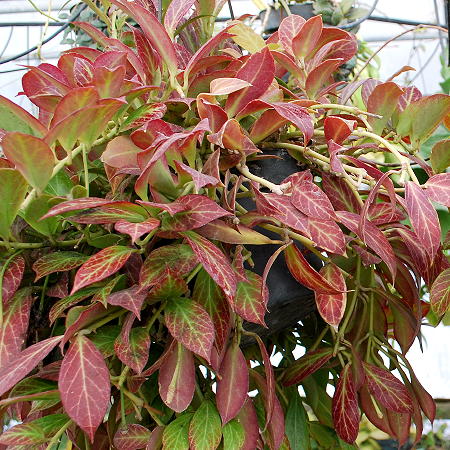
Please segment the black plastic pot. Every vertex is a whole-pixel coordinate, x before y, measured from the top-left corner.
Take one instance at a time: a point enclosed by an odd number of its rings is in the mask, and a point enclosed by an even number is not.
[[[255,324],[246,324],[245,329],[255,332],[261,336],[266,336],[294,326],[300,321],[316,311],[314,296],[313,292],[296,281],[290,273],[285,262],[284,255],[280,254],[272,266],[267,279],[267,285],[269,292],[268,312],[265,317],[265,321],[268,327],[267,329]],[[284,159],[263,159],[248,164],[250,171],[254,174],[278,184],[291,174],[301,170],[296,161],[284,150],[266,151],[266,152]],[[255,265],[252,270],[260,275],[262,275],[268,260],[277,249],[277,245],[246,246],[252,253],[252,258]],[[310,253],[305,256],[309,263],[318,271],[322,265],[322,261],[315,255]],[[249,199],[242,199],[238,201],[248,210],[255,209],[254,203]],[[256,229],[263,234],[273,239],[280,239],[275,233],[257,227]],[[301,244],[295,243],[301,250]]]
[[[272,8],[268,11],[261,11],[259,15],[260,19],[264,25],[263,32],[271,34],[277,30],[282,20],[287,17],[287,13],[283,7],[276,9]],[[312,3],[304,3],[300,4],[293,4],[288,6],[292,14],[299,15],[307,20],[315,15],[314,12]],[[265,16],[268,14],[268,17]]]

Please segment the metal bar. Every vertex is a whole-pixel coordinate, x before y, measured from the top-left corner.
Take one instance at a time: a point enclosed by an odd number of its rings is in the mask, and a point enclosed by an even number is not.
[[[28,27],[41,26],[45,26],[47,22],[0,22],[0,28],[15,27]],[[61,26],[65,24],[65,22],[50,22],[46,25],[51,27],[54,26]]]

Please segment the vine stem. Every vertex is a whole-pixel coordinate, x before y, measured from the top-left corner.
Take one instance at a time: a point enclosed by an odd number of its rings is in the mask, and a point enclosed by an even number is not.
[[[86,239],[84,238],[82,239],[76,239],[64,241],[57,241],[46,243],[34,243],[18,242],[14,242],[0,241],[0,247],[15,248],[24,250],[27,249],[34,249],[46,247],[50,246],[65,247],[69,247],[80,243]]]
[[[61,160],[54,166],[51,177],[52,179],[62,169],[67,165],[71,164],[73,158],[82,152],[85,144],[81,144],[71,151],[70,154]],[[94,147],[103,143],[114,137],[117,132],[117,126],[112,131],[105,136],[94,141],[91,147]],[[21,205],[21,209],[25,210],[37,194],[37,190],[33,188],[28,195]]]
[[[320,104],[309,106],[308,109],[316,110],[319,109],[335,109],[351,113],[363,115],[377,118],[381,118],[383,117],[377,114],[364,111],[356,107],[347,105],[334,104],[330,103],[331,104]]]
[[[272,192],[276,194],[283,195],[285,189],[289,187],[290,183],[285,184],[283,185],[279,185],[271,182],[265,179],[255,175],[250,172],[248,168],[245,164],[240,164],[236,166],[240,173],[250,180],[254,181],[269,189]]]

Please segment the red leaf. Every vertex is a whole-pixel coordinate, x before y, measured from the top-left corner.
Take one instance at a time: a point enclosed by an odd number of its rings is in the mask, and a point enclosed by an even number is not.
[[[103,419],[110,403],[110,383],[109,372],[101,354],[92,342],[83,335],[78,335],[69,348],[62,362],[58,384],[64,409],[70,417],[89,437],[93,443],[95,432]]]
[[[398,222],[405,220],[406,216],[403,211],[398,208],[393,208],[392,203],[383,202],[378,203],[373,203],[369,208],[367,212],[368,214],[368,218],[373,224],[378,225],[383,225],[387,223]]]
[[[196,0],[173,0],[169,5],[166,11],[164,18],[164,27],[171,36],[175,30],[180,22],[188,12]]]
[[[45,255],[33,263],[33,270],[35,271],[36,275],[35,281],[47,275],[57,272],[65,272],[80,266],[82,264],[88,259],[88,256],[79,253],[73,252],[58,251]]]
[[[249,102],[259,97],[268,89],[274,78],[275,70],[275,66],[273,58],[268,48],[266,46],[264,49],[251,55],[242,67],[236,74],[236,78],[251,83],[251,86],[229,95],[225,105],[225,109],[229,117],[233,117],[238,112]]]
[[[252,86],[252,84],[247,81],[242,80],[238,78],[218,78],[211,81],[210,93],[214,95],[227,95],[240,90],[244,88]]]
[[[432,259],[434,258],[440,246],[441,230],[438,216],[436,211],[428,198],[422,188],[413,182],[407,182],[405,194],[406,208],[413,227],[418,239]]]
[[[366,385],[363,385],[360,390],[359,393],[361,405],[361,409],[373,425],[374,424],[377,428],[392,436],[395,435],[391,429],[388,418],[387,411],[383,406],[379,405],[377,401],[371,396]],[[374,407],[374,401],[377,405],[377,408]]]
[[[436,412],[436,404],[433,398],[423,387],[416,377],[415,374],[411,373],[411,384],[414,391],[415,396],[417,399],[426,417],[433,423],[435,418]]]
[[[218,410],[222,419],[222,423],[225,424],[235,417],[239,413],[247,398],[247,394],[249,386],[249,377],[248,370],[245,358],[236,342],[233,342],[228,348],[226,352],[219,371],[222,378],[217,381],[217,387],[216,402]]]
[[[0,368],[0,395],[2,395],[6,392],[38,365],[61,340],[63,336],[56,336],[42,341],[27,348],[14,358],[6,365]]]
[[[219,131],[228,119],[226,112],[222,108],[222,107],[207,100],[213,100],[209,97],[206,96],[209,94],[200,94],[197,97],[197,107],[198,113],[200,118],[203,119],[207,118],[212,132],[215,133],[219,132]],[[202,98],[203,95],[206,98]]]
[[[346,250],[346,245],[344,233],[342,231],[335,221],[331,220],[324,220],[308,217],[307,220],[309,232],[311,238],[317,246],[324,250],[335,254],[344,255]]]
[[[137,168],[138,164],[137,155],[144,150],[135,145],[129,136],[117,136],[108,142],[104,151],[101,156],[101,161],[115,168],[124,169]]]
[[[20,353],[25,342],[27,335],[31,307],[33,299],[31,288],[23,288],[17,292],[7,304],[3,311],[3,323],[0,329],[0,368],[4,367]]]
[[[30,185],[40,191],[44,190],[51,177],[55,163],[55,157],[49,146],[41,139],[33,136],[18,132],[13,132],[7,134],[2,140],[2,145],[3,151],[8,160],[14,163],[16,168],[20,172]]]
[[[171,204],[175,206],[179,204],[183,207],[182,211],[170,217],[163,218],[162,226],[163,230],[178,231],[192,230],[193,229],[198,228],[212,221],[221,217],[231,215],[229,212],[218,206],[216,202],[203,195],[191,194],[181,197]]]
[[[283,383],[285,386],[289,386],[300,383],[305,378],[312,374],[326,363],[332,356],[332,348],[320,348],[320,349],[309,352],[296,361],[284,372],[283,379]]]
[[[122,246],[112,246],[102,250],[95,254],[84,263],[77,272],[71,294],[74,293],[83,287],[102,280],[115,273],[123,266],[131,255],[135,250],[131,248]]]
[[[118,220],[115,224],[115,228],[118,232],[128,234],[131,238],[131,242],[134,244],[137,239],[146,234],[158,228],[160,224],[159,220],[153,218],[149,218],[143,222],[136,223],[132,223],[125,220]]]
[[[425,185],[425,194],[432,200],[445,206],[450,207],[450,173],[443,173],[441,174],[435,175],[428,179]]]
[[[257,448],[257,443],[259,436],[259,429],[256,411],[252,401],[250,397],[247,397],[241,409],[236,417],[242,425],[244,429],[245,434],[245,438],[243,446],[240,450],[253,450]]]
[[[167,269],[169,269],[180,277],[187,275],[198,263],[198,259],[189,246],[184,244],[174,244],[161,247],[151,252],[145,260],[140,273],[140,285],[142,289],[156,285],[159,281],[161,277],[165,274]]]
[[[247,321],[260,324],[265,326],[264,317],[267,310],[267,305],[269,294],[267,287],[262,282],[262,278],[258,275],[246,269],[245,274],[248,281],[242,281],[238,283],[236,295],[231,304],[235,312]]]
[[[397,440],[400,447],[404,445],[408,440],[410,436],[411,420],[411,414],[407,413],[397,413],[392,411],[388,409],[387,414],[390,427],[393,431],[393,435]]]
[[[333,220],[336,216],[332,204],[326,195],[318,186],[311,182],[304,180],[302,183],[294,185],[291,200],[292,204],[300,211],[308,216],[323,220]]]
[[[162,439],[165,427],[163,426],[157,426],[152,430],[150,438],[145,449],[148,450],[161,450],[162,446]]]
[[[25,267],[25,260],[21,255],[17,255],[9,262],[8,266],[3,274],[2,285],[1,284],[2,293],[2,300],[4,305],[7,305],[9,301],[13,296],[19,287],[22,280],[23,275]],[[0,270],[4,269],[0,266]]]
[[[327,141],[332,140],[339,145],[343,143],[351,134],[355,128],[357,124],[357,122],[353,120],[347,120],[340,117],[334,116],[327,116],[324,121],[324,127],[325,137]]]
[[[174,338],[183,344],[187,348],[210,362],[211,351],[214,340],[214,327],[211,318],[202,306],[194,301],[183,297],[169,299],[164,311],[167,328]]]
[[[342,210],[354,213],[358,213],[361,208],[356,196],[352,189],[347,184],[342,178],[326,174],[322,174],[322,187],[330,201],[336,210]]]
[[[380,368],[368,363],[363,363],[366,377],[367,385],[370,392],[381,405],[392,411],[400,413],[411,413],[413,410],[412,401],[409,393],[405,386],[393,375],[388,370]]]
[[[175,412],[179,413],[185,410],[191,404],[195,389],[195,368],[193,355],[190,351],[184,348],[182,344],[177,343],[173,348],[161,366],[158,377],[159,391],[161,398],[166,405]]]
[[[206,239],[191,231],[188,231],[183,233],[183,234],[200,262],[213,279],[223,290],[225,294],[229,299],[233,298],[236,292],[237,284],[236,276],[229,260],[219,249],[219,248]]]
[[[393,250],[389,242],[383,233],[374,225],[370,222],[366,220],[362,236],[359,232],[360,215],[345,211],[338,211],[337,214],[340,222],[351,231],[359,236],[365,243],[369,247],[387,264],[393,279],[395,278],[397,263]]]
[[[143,207],[127,201],[114,201],[107,205],[96,207],[69,217],[68,220],[79,223],[94,224],[106,224],[115,223],[122,219],[131,222],[141,222],[147,219],[148,215]]]
[[[47,289],[46,294],[47,296],[61,299],[66,297],[69,295],[68,290],[69,277],[67,272],[64,272],[59,279],[56,284]]]
[[[430,298],[431,308],[438,316],[442,316],[449,310],[450,304],[450,267],[439,274],[435,280],[431,288],[430,294]]]
[[[337,433],[340,438],[349,444],[353,444],[358,436],[360,416],[359,412],[357,395],[353,381],[351,367],[349,363],[342,369],[333,399],[333,403],[332,412],[334,425]]]
[[[116,449],[119,450],[136,450],[144,448],[147,444],[150,438],[151,434],[150,430],[139,424],[127,424],[123,427],[119,428],[114,436],[113,442]]]
[[[309,264],[299,249],[293,244],[291,244],[285,248],[285,257],[288,268],[293,277],[300,283],[309,288],[320,293],[327,294],[337,294],[341,293],[341,290],[331,284]]]
[[[140,320],[140,316],[143,303],[147,297],[148,293],[147,291],[142,289],[139,285],[134,285],[132,287],[112,293],[107,299],[107,302],[112,305],[119,306],[126,309],[130,311]]]
[[[329,59],[323,62],[318,66],[311,71],[307,77],[305,85],[305,89],[309,98],[314,99],[320,91],[322,87],[326,85],[333,72],[342,64],[343,60],[341,57],[337,59]]]
[[[302,26],[297,34],[293,37],[292,42],[292,48],[294,55],[298,58],[304,58],[312,53],[321,35],[323,26],[322,21],[322,17],[319,15],[311,18],[306,21]]]
[[[41,220],[57,215],[64,214],[62,213],[78,210],[88,209],[110,204],[114,202],[113,201],[102,198],[87,197],[89,198],[81,198],[73,200],[66,201],[58,204],[51,208],[45,215],[40,218]]]
[[[329,324],[333,326],[336,330],[344,314],[346,306],[347,294],[345,292],[338,294],[327,294],[315,293],[315,297],[318,310],[323,319]],[[335,286],[342,291],[346,291],[346,285],[345,280],[341,271],[336,265],[328,264],[321,268],[320,273],[329,283]]]
[[[220,184],[220,180],[216,178],[202,173],[192,168],[181,162],[175,160],[174,162],[178,172],[184,173],[188,175],[192,179],[197,190],[199,190],[205,186],[216,186]]]

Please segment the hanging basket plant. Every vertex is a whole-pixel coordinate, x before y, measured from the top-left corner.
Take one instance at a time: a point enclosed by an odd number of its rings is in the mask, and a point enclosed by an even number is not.
[[[0,435],[0,444],[14,448],[51,448],[64,442],[82,449],[223,449],[351,448],[358,435],[360,413],[403,445],[414,422],[417,442],[422,434],[422,413],[433,421],[436,405],[414,374],[406,356],[430,310],[440,318],[449,308],[448,236],[441,241],[441,226],[432,201],[449,207],[448,140],[435,144],[429,165],[420,155],[421,145],[450,114],[450,97],[442,94],[423,96],[417,88],[369,79],[342,83],[332,79],[337,68],[357,53],[355,36],[338,28],[324,27],[319,16],[306,20],[293,14],[267,42],[240,22],[233,22],[212,37],[212,16],[222,3],[173,0],[165,12],[162,25],[143,1],[113,0],[113,37],[85,23],[76,24],[95,39],[100,49],[80,47],[63,52],[56,65],[44,63],[30,69],[23,77],[23,92],[40,111],[37,118],[5,98],[1,98],[3,156],[0,160],[1,309],[0,346],[0,417],[5,425],[20,422]],[[302,293],[296,302],[302,321],[286,316],[286,324],[265,332],[267,314],[284,307],[273,302],[274,288],[267,285],[271,272],[280,266]],[[301,314],[307,287],[313,294],[317,314]],[[265,169],[284,161],[292,168],[283,176]],[[125,14],[134,19],[141,28],[121,28]],[[262,266],[256,249],[270,249]],[[182,23],[192,6],[196,20]],[[426,177],[418,181],[417,166]],[[299,346],[307,353],[298,358]],[[288,84],[280,79],[289,72]],[[430,299],[421,294],[425,285]]]

